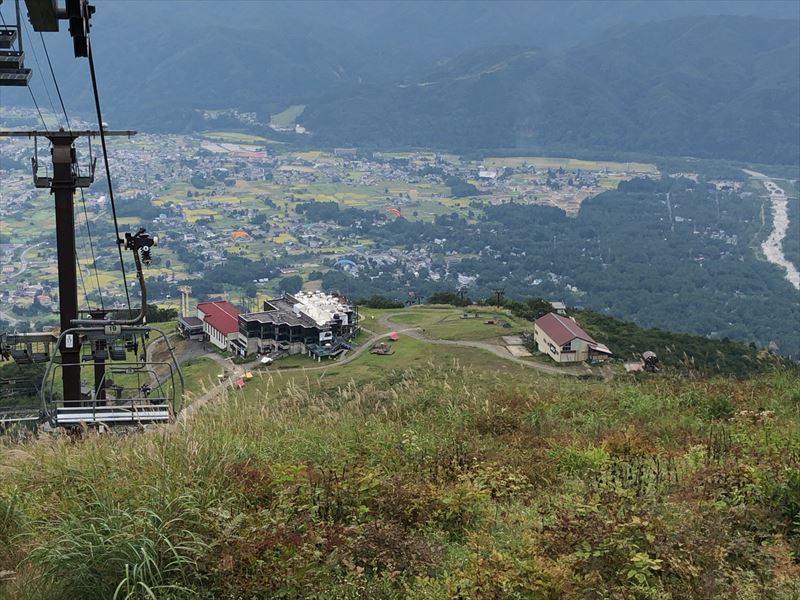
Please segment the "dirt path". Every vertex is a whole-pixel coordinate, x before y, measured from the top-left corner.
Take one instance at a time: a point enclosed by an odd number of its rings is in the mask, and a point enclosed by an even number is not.
[[[789,224],[788,213],[788,199],[784,190],[764,174],[748,170],[743,170],[749,175],[755,179],[761,180],[770,195],[773,224],[773,230],[761,246],[763,252],[768,262],[775,264],[786,271],[785,277],[794,288],[800,290],[800,272],[796,266],[786,258],[783,249],[783,242],[786,236]]]
[[[418,327],[402,328],[390,320],[393,315],[379,317],[381,324],[397,332],[431,344],[478,349],[489,352],[502,359],[551,375],[565,375],[575,377],[595,374],[590,368],[583,366],[558,367],[521,359],[510,354],[506,348],[486,342],[436,339],[427,337]],[[225,392],[233,387],[235,378],[258,366],[260,361],[237,365],[213,352],[201,356],[211,359],[228,372],[228,377],[203,394],[182,410],[178,416],[178,422],[184,423],[190,420],[196,412],[208,403],[223,397]],[[325,361],[316,366],[276,369],[272,371],[279,374],[298,372],[319,371],[342,367],[355,360],[379,341],[390,336],[391,332],[374,335],[355,349],[335,361]]]
[[[234,384],[234,377],[242,374],[257,367],[261,363],[257,360],[243,365],[237,365],[213,352],[201,356],[212,359],[229,373],[228,377],[196,399],[182,410],[178,416],[178,422],[187,422],[201,408],[210,402],[223,396],[224,392],[231,388]],[[383,338],[387,338],[390,333],[374,335],[354,350],[348,352],[337,361],[326,361],[316,366],[304,367],[295,367],[283,369],[276,369],[272,372],[282,374],[286,373],[315,371],[341,367],[353,361]],[[407,333],[409,330],[401,330],[400,333]]]
[[[576,376],[589,375],[593,373],[588,367],[569,366],[559,367],[526,360],[513,356],[505,347],[486,342],[474,341],[452,340],[437,339],[428,337],[418,328],[412,328],[398,331],[416,339],[427,342],[432,344],[450,346],[480,349],[491,353],[496,356],[505,360],[549,374]],[[390,320],[394,315],[380,316],[380,323],[390,328],[398,325]]]

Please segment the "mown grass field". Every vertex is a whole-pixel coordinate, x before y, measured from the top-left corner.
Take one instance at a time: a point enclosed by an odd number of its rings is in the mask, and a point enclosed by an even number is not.
[[[276,127],[290,127],[294,125],[296,120],[303,112],[305,108],[305,105],[292,105],[280,112],[270,116],[270,124]]]
[[[495,339],[507,335],[512,335],[532,328],[531,323],[513,316],[507,311],[501,311],[488,307],[468,307],[462,310],[449,307],[439,308],[412,308],[399,311],[386,310],[380,312],[389,316],[392,322],[420,328],[426,336],[437,339],[474,341]],[[506,322],[510,327],[502,326]],[[468,318],[462,318],[468,313]],[[486,321],[496,321],[491,324]]]

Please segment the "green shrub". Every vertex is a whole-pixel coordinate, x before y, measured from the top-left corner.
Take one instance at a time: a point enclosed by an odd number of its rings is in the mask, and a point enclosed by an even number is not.
[[[730,418],[734,415],[736,409],[735,406],[729,397],[722,395],[717,395],[710,398],[707,402],[705,408],[706,417],[713,420],[726,420]]]
[[[572,476],[580,476],[590,472],[597,471],[609,461],[609,454],[605,449],[598,447],[590,447],[581,449],[569,446],[551,450],[549,454],[557,463],[559,472]]]

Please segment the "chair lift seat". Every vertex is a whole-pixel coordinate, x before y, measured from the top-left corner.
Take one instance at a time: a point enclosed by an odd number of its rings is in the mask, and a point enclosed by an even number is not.
[[[16,40],[17,36],[17,32],[15,28],[9,27],[0,28],[0,48],[5,49],[10,49]]]
[[[24,52],[8,50],[0,50],[0,69],[17,70],[24,69]]]
[[[81,407],[57,407],[55,417],[57,425],[65,425],[87,423],[122,423],[139,424],[161,422],[168,422],[170,418],[169,407],[165,404],[160,405],[119,406]]]

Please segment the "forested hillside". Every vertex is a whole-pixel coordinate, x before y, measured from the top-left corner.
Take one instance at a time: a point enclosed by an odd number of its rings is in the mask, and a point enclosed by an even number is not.
[[[375,292],[404,301],[410,288],[425,296],[436,291],[458,289],[458,275],[475,278],[468,291],[476,299],[489,297],[493,288],[502,287],[509,298],[521,300],[531,296],[562,299],[573,305],[600,311],[644,326],[768,345],[774,341],[781,353],[799,356],[800,347],[796,329],[800,314],[796,291],[785,279],[782,270],[760,259],[758,245],[768,235],[769,223],[761,220],[763,199],[750,193],[719,191],[705,181],[665,178],[658,180],[636,179],[586,201],[574,219],[555,207],[510,202],[498,205],[472,204],[483,213],[473,221],[457,213],[439,216],[432,224],[400,219],[372,225],[369,212],[351,208],[333,215],[344,225],[362,218],[364,235],[373,236],[382,244],[410,247],[440,239],[434,265],[449,264],[449,276],[439,281],[426,280],[426,274],[405,270],[400,275],[382,266],[365,265],[359,278],[332,270],[323,277],[324,288],[366,298]],[[798,253],[797,235],[784,240],[788,253]]]
[[[705,156],[788,164],[798,160],[798,15],[791,2],[466,3],[444,3],[424,7],[410,3],[203,3],[175,1],[130,11],[126,5],[108,3],[95,17],[93,39],[109,122],[146,131],[185,131],[244,124],[235,119],[204,120],[202,111],[233,109],[252,112],[262,125],[289,105],[308,104],[301,120],[314,132],[313,143],[336,145],[423,146],[454,149],[519,148],[558,151],[648,152],[653,154]],[[68,108],[88,117],[93,111],[84,62],[72,60],[67,38],[49,42]],[[4,91],[4,105],[29,104],[29,94],[13,89]],[[37,76],[32,83],[34,93],[44,97],[45,79]],[[34,37],[28,50],[44,55],[40,41]]]
[[[645,152],[663,155],[686,155],[789,164],[800,160],[800,121],[796,110],[800,102],[800,51],[797,21],[726,17],[706,17],[616,27],[563,53],[523,47],[500,47],[471,52],[414,80],[392,84],[353,85],[309,104],[300,121],[315,132],[319,142],[457,148],[517,148]]]

